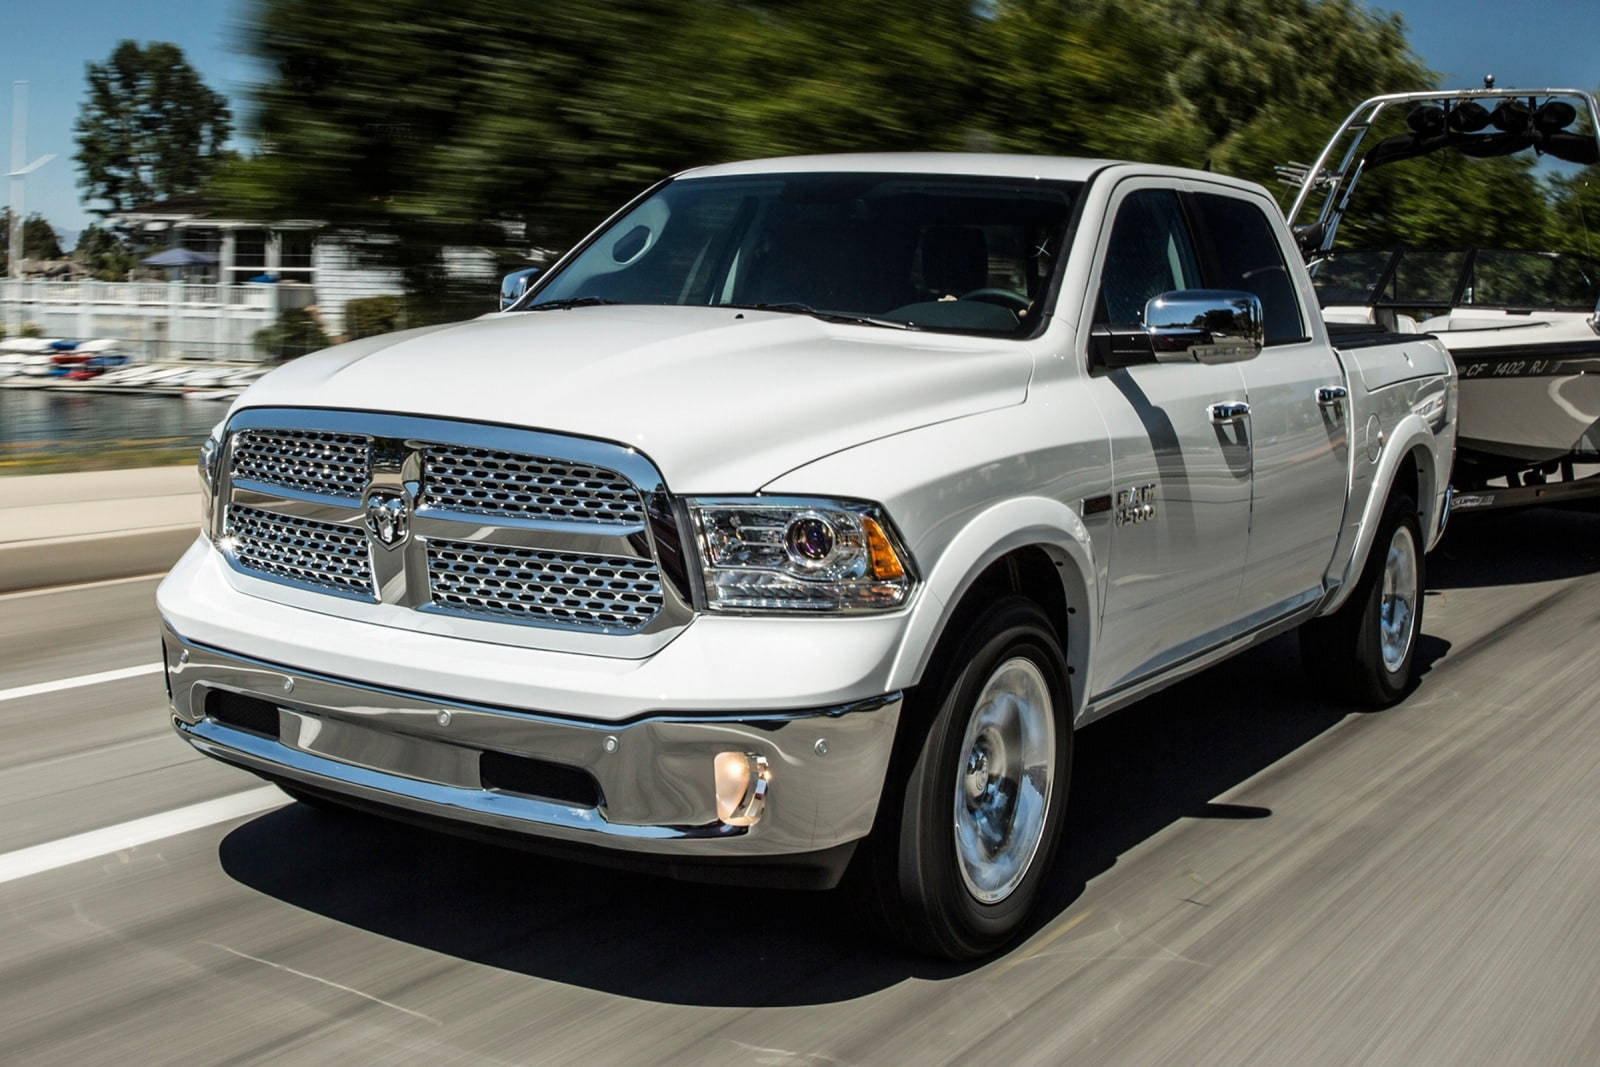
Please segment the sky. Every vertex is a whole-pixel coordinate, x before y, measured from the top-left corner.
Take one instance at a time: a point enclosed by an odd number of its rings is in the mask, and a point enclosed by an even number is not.
[[[104,61],[121,39],[177,43],[208,85],[228,97],[237,116],[247,108],[247,89],[258,77],[254,64],[238,51],[239,26],[249,12],[250,0],[0,0],[0,151],[9,165],[12,127],[12,82],[28,80],[27,163],[51,152],[58,157],[29,176],[25,192],[25,212],[43,214],[62,235],[65,247],[95,218],[79,200],[72,128],[85,94],[85,64]],[[1372,7],[1404,16],[1413,48],[1440,75],[1443,87],[1477,87],[1486,73],[1496,74],[1498,86],[1540,85],[1600,89],[1600,0],[1546,0],[1521,7],[1490,0],[1401,0]],[[1351,107],[1365,97],[1401,87],[1350,85]],[[10,196],[8,181],[1,195]]]

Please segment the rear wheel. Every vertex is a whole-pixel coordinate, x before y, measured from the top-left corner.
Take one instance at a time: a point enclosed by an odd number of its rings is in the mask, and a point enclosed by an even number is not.
[[[1423,610],[1425,564],[1417,506],[1407,495],[1391,495],[1360,579],[1345,604],[1333,615],[1306,623],[1300,633],[1302,655],[1313,677],[1358,702],[1380,708],[1397,702],[1411,686]]]
[[[1027,598],[1009,597],[984,610],[962,637],[944,679],[916,697],[929,701],[932,723],[907,747],[908,768],[898,788],[886,788],[878,825],[867,845],[858,874],[877,921],[902,942],[922,952],[960,960],[980,956],[1006,943],[1029,914],[1054,856],[1069,779],[1072,733],[1064,658],[1048,617]]]

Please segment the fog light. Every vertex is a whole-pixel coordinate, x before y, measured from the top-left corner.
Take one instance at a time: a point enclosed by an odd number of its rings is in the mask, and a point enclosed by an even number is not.
[[[714,772],[718,817],[723,823],[733,826],[750,826],[757,822],[761,816],[771,775],[769,764],[762,756],[740,752],[727,751],[716,754],[714,761]]]

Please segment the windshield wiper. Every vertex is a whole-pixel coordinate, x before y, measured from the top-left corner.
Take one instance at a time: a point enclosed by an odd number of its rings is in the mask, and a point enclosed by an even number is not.
[[[786,313],[805,314],[827,322],[864,325],[903,330],[917,330],[922,329],[914,323],[846,313],[821,310],[800,302],[777,302],[746,305],[723,305],[750,309]]]
[[[580,307],[621,304],[621,301],[592,296],[579,297],[534,304],[522,309],[528,311],[556,310]]]

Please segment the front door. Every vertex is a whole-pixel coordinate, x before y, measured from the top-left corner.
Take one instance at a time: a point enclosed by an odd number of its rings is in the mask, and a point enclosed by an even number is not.
[[[1214,406],[1244,403],[1247,388],[1240,364],[1154,363],[1119,369],[1092,368],[1088,386],[1110,432],[1113,470],[1112,517],[1101,633],[1095,654],[1092,697],[1108,696],[1201,650],[1235,623],[1248,536],[1252,463],[1246,425],[1240,417],[1218,418]],[[1093,314],[1097,324],[1140,324],[1147,299],[1163,292],[1202,287],[1199,259],[1176,192],[1134,180],[1120,187],[1112,204],[1110,233],[1101,237],[1102,259],[1091,282],[1098,294]]]

